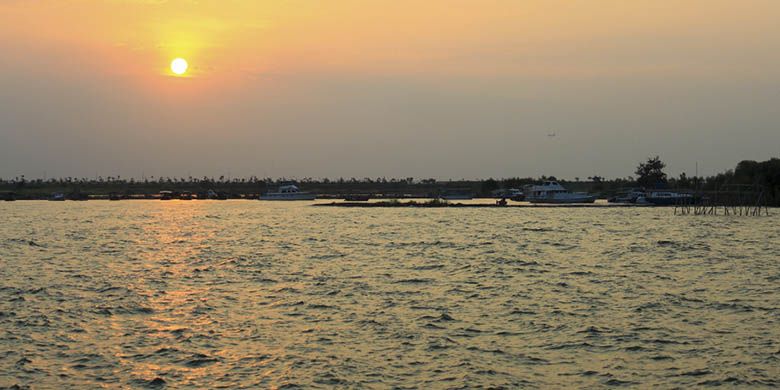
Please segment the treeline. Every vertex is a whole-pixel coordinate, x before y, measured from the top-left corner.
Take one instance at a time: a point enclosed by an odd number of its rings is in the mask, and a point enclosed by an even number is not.
[[[766,191],[767,197],[773,205],[780,205],[780,159],[776,158],[760,162],[746,160],[741,162],[733,169],[708,177],[687,176],[684,172],[677,177],[668,177],[664,171],[665,165],[657,156],[639,164],[635,172],[636,176],[608,179],[597,175],[585,178],[557,179],[552,176],[474,180],[450,180],[442,181],[431,178],[417,179],[412,177],[398,178],[303,178],[299,179],[285,178],[272,179],[253,176],[246,178],[206,177],[151,177],[140,180],[116,176],[88,178],[75,178],[27,179],[23,176],[0,180],[0,193],[16,195],[20,198],[44,198],[55,192],[97,195],[120,194],[129,196],[151,194],[166,190],[181,192],[186,191],[198,194],[209,190],[224,193],[233,198],[250,197],[272,190],[284,182],[295,181],[304,190],[327,196],[338,196],[350,194],[379,194],[389,197],[430,197],[449,192],[469,193],[479,197],[491,196],[502,190],[513,188],[521,189],[525,186],[548,180],[556,180],[572,191],[592,192],[606,198],[631,188],[662,188],[710,192],[739,185],[760,187]]]

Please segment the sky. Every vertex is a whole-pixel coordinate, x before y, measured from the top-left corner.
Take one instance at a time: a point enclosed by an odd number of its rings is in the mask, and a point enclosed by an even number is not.
[[[627,177],[647,157],[659,155],[671,174],[711,174],[732,168],[743,159],[761,160],[780,156],[780,2],[775,0],[425,0],[283,1],[239,0],[1,0],[0,15],[0,177],[187,176],[331,177],[406,177],[446,179],[551,175],[562,178]],[[189,71],[180,77],[170,72],[169,63],[178,56],[189,61]]]

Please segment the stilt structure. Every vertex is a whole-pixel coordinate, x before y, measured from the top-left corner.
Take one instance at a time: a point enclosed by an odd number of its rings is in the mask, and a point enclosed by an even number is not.
[[[683,204],[675,205],[674,210],[674,215],[711,215],[756,216],[769,215],[768,200],[766,188],[758,185],[742,185],[732,184],[730,185],[725,185],[716,191],[712,192],[701,192],[696,194],[697,201],[691,204]]]

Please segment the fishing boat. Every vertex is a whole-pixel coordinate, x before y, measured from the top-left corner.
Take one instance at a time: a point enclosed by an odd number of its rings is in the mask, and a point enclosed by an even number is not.
[[[696,203],[696,199],[692,194],[670,191],[649,191],[644,198],[645,202],[655,205],[683,205]]]
[[[527,188],[525,199],[532,203],[553,203],[557,204],[572,203],[593,203],[596,197],[586,193],[575,193],[567,190],[557,182],[553,181],[547,181],[539,185],[534,185]]]
[[[304,200],[312,200],[316,199],[316,195],[308,192],[301,192],[297,186],[291,183],[287,183],[280,186],[276,192],[269,192],[259,197],[259,200],[281,200],[285,201]]]

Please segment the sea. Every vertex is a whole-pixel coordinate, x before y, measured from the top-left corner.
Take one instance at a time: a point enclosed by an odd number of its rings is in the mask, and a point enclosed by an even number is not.
[[[228,389],[471,389],[653,387],[780,387],[780,212],[774,208],[762,217],[674,215],[672,208],[356,208],[314,207],[308,202],[138,200],[72,202],[21,201],[0,203],[0,387],[42,389],[143,388]]]

